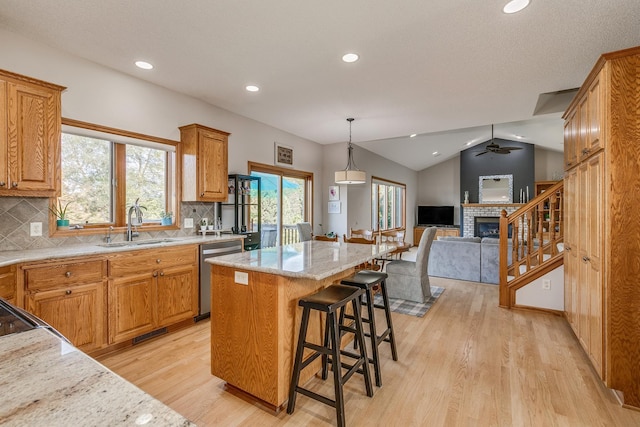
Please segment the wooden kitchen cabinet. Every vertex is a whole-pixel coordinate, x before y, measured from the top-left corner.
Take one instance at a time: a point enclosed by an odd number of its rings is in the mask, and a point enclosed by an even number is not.
[[[61,108],[61,92],[66,88],[5,71],[0,69],[0,196],[15,196],[52,197],[59,194],[58,181],[60,166]]]
[[[640,323],[637,316],[640,311],[640,290],[637,273],[638,241],[640,226],[636,213],[640,207],[636,193],[640,185],[640,176],[637,172],[637,161],[640,157],[640,145],[635,142],[640,131],[640,117],[637,113],[640,88],[640,47],[602,55],[585,81],[565,114],[565,129],[576,128],[577,150],[566,162],[564,211],[567,225],[565,239],[565,314],[575,334],[597,373],[607,386],[616,391],[616,395],[621,402],[631,407],[640,408],[640,371],[635,367],[640,366]],[[573,132],[565,132],[565,150],[571,136]]]
[[[182,201],[220,202],[226,201],[228,196],[227,176],[228,170],[228,139],[229,133],[197,124],[180,127],[182,148]]]
[[[113,256],[109,261],[109,345],[137,337],[160,328],[194,318],[198,313],[198,286],[197,245],[171,248],[159,248],[149,251],[124,252]]]
[[[81,258],[69,260],[57,260],[20,265],[20,269],[24,279],[26,309],[49,324],[67,338],[75,346],[84,351],[98,350],[106,345],[106,312],[105,308],[106,296],[106,263],[104,259]]]

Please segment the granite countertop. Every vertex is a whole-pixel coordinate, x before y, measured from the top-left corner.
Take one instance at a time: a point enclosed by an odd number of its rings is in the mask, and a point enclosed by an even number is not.
[[[10,251],[0,251],[0,267],[23,262],[29,262],[55,258],[66,258],[79,256],[102,255],[126,251],[151,249],[161,247],[175,246],[189,244],[197,244],[228,241],[240,239],[244,239],[243,235],[222,234],[220,237],[214,235],[179,237],[158,238],[135,240],[132,242],[116,242],[109,244],[102,244],[88,243],[58,247]]]
[[[75,425],[112,426],[150,425],[157,426],[194,426],[191,422],[162,403],[45,329],[40,328],[0,337],[0,387],[2,394],[0,401],[0,424],[39,426],[71,426]]]
[[[372,259],[384,256],[396,248],[393,244],[360,244],[318,241],[313,240],[305,242],[257,250],[211,258],[204,260],[212,264],[247,270],[276,274],[287,277],[320,280],[341,272]]]

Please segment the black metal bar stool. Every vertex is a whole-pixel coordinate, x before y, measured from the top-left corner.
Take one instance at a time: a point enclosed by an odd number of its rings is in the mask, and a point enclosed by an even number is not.
[[[295,407],[297,393],[301,393],[309,397],[335,408],[337,416],[338,426],[345,426],[343,387],[355,372],[363,373],[367,396],[374,396],[369,372],[361,313],[361,300],[364,290],[349,286],[337,285],[332,285],[316,293],[300,299],[298,305],[303,307],[303,311],[289,393],[287,413],[292,414]],[[300,373],[306,366],[322,355],[322,378],[326,380],[328,359],[331,358],[334,379],[335,401],[299,386]],[[326,314],[324,341],[322,346],[307,342],[306,339],[310,310],[317,310]],[[346,351],[340,349],[340,343],[343,332],[355,333],[355,338],[360,344],[360,350],[359,354]],[[338,320],[338,312],[343,312],[348,303],[352,303],[354,323],[353,327],[341,325]],[[356,360],[352,365],[341,361],[341,354]],[[303,361],[304,347],[313,350],[312,354]],[[342,376],[342,368],[349,370]]]
[[[369,324],[369,332],[364,335],[371,338],[372,356],[370,360],[374,367],[376,385],[379,387],[382,385],[380,364],[378,347],[382,342],[386,342],[390,343],[393,361],[398,360],[395,336],[392,323],[390,306],[386,286],[386,279],[388,276],[386,273],[367,270],[362,270],[351,276],[342,280],[341,284],[355,287],[364,290],[365,300],[362,304],[366,305],[367,309],[367,316],[362,315],[362,322]],[[384,309],[386,319],[387,327],[380,335],[377,334],[374,308]],[[375,286],[379,286],[382,294],[382,304],[374,304],[374,292]],[[346,313],[342,313],[340,323],[344,322],[343,318],[352,319],[354,318]],[[354,342],[356,349],[358,343]]]

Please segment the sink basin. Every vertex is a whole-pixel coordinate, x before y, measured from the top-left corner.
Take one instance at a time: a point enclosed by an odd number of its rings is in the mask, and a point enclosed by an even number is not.
[[[164,243],[171,242],[178,240],[174,238],[163,238],[161,239],[154,239],[137,241],[121,242],[117,242],[100,244],[97,246],[106,247],[110,247],[114,248],[118,247],[135,246],[156,245]]]

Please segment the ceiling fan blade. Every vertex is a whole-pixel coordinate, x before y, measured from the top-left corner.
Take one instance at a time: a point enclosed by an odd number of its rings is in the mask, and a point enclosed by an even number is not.
[[[499,154],[509,154],[510,152],[510,150],[506,148],[502,148],[495,150],[494,153]]]
[[[483,152],[478,153],[474,156],[478,156],[488,153],[488,151],[485,151]]]
[[[521,147],[501,147],[501,149],[506,150],[519,150],[523,148]]]

